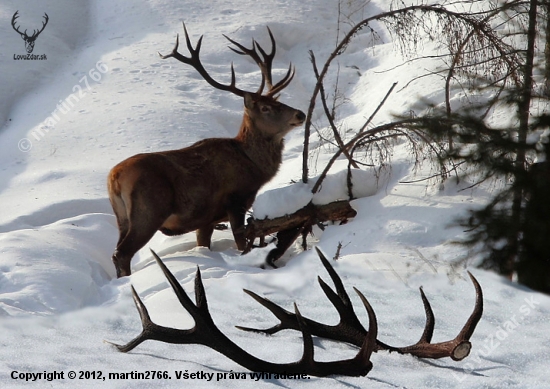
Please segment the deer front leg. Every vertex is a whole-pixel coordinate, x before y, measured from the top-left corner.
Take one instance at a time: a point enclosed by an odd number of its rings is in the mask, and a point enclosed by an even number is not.
[[[214,224],[213,224],[201,228],[197,230],[196,229],[197,246],[207,247],[210,248],[211,242],[211,237],[213,233],[214,229]]]
[[[272,267],[276,268],[277,267],[274,262],[279,259],[294,242],[303,231],[306,223],[304,222],[298,226],[285,230],[279,231],[276,236],[277,239],[276,248],[271,250],[268,254],[266,258],[266,263]]]
[[[235,206],[228,210],[228,216],[231,227],[238,250],[244,251],[246,247],[245,228],[245,221],[246,207],[242,206]]]

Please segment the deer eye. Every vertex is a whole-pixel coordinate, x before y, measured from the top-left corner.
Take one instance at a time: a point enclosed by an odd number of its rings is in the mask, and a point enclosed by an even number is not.
[[[260,109],[262,113],[267,113],[271,111],[271,108],[269,106],[263,105]]]

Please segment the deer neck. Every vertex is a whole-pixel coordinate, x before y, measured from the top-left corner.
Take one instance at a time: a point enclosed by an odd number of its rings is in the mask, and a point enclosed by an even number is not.
[[[254,124],[246,114],[240,129],[235,139],[240,142],[243,151],[248,157],[266,176],[269,181],[276,173],[282,161],[282,153],[284,146],[283,138],[266,135],[256,128]]]

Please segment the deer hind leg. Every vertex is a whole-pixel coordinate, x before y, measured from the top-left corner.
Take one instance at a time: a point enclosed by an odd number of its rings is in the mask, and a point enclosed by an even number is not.
[[[134,209],[131,207],[125,207],[125,213],[117,213],[117,221],[119,222],[120,236],[115,250],[112,257],[112,260],[115,266],[118,278],[130,275],[131,271],[130,264],[133,257],[153,236],[162,225],[171,212],[160,205],[156,208],[151,210],[144,209]],[[134,205],[140,203],[133,200]]]
[[[117,242],[116,247],[118,247],[126,235],[129,229],[129,221],[128,216],[124,202],[120,196],[114,195],[110,195],[110,202],[116,217],[118,229],[119,229],[119,238]]]
[[[130,275],[131,271],[130,264],[132,259],[136,252],[140,250],[154,235],[163,222],[162,218],[156,219],[140,218],[137,220],[132,219],[130,223],[130,227],[127,233],[117,246],[113,255],[112,259],[116,269],[118,278]]]

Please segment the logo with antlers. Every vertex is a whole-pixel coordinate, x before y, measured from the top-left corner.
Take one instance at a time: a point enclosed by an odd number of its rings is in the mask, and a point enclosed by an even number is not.
[[[27,35],[27,29],[23,32],[20,31],[18,26],[16,26],[17,18],[19,17],[18,12],[20,11],[16,11],[12,18],[11,24],[14,30],[19,33],[25,42],[25,47],[28,54],[32,53],[34,48],[35,42],[37,38],[47,25],[49,19],[48,15],[44,12],[44,21],[40,30],[33,30],[33,34],[31,36]]]

